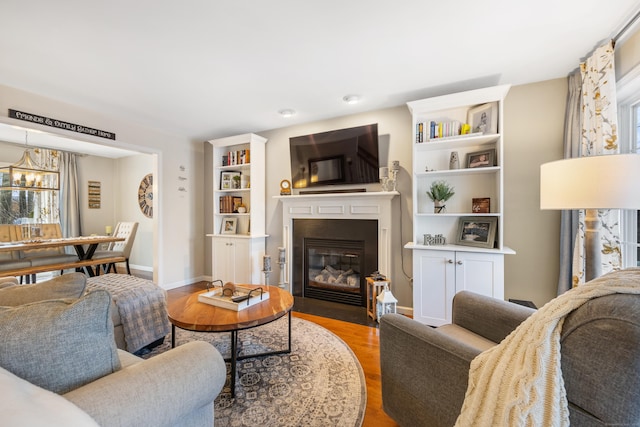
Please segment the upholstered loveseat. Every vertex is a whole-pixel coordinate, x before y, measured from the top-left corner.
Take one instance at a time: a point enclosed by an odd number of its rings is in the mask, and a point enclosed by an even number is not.
[[[463,291],[454,297],[452,324],[434,328],[419,323],[401,315],[384,315],[380,321],[380,349],[383,408],[400,426],[453,426],[461,411],[467,389],[470,365],[476,356],[500,342],[533,314],[534,310],[511,303]],[[560,335],[561,369],[568,400],[569,418],[572,426],[640,425],[640,298],[640,294],[615,293],[588,300],[564,318]],[[636,287],[640,286],[640,268],[612,273],[589,283],[595,285],[630,279]]]
[[[16,285],[0,289],[0,391],[0,411],[3,425],[56,426],[143,426],[192,426],[213,425],[213,401],[222,388],[226,375],[225,363],[219,353],[208,343],[192,342],[145,360],[117,348],[115,344],[111,310],[111,296],[104,290],[95,290],[85,293],[85,280],[82,274],[72,274],[35,285]]]

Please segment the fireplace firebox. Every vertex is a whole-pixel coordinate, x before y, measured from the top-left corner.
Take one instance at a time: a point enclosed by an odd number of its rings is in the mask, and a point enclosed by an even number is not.
[[[378,220],[305,219],[294,219],[293,224],[293,295],[295,295],[366,307],[366,276],[377,270],[378,250]]]

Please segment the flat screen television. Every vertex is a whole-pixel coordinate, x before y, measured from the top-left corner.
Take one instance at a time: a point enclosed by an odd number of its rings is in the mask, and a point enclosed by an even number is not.
[[[379,148],[377,123],[350,128],[342,129],[290,138],[290,151],[292,182],[293,188],[304,188],[329,185],[342,185],[379,183]]]

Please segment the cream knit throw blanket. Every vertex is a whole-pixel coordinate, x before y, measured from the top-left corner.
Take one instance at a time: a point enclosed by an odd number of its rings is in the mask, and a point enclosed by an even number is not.
[[[569,426],[569,411],[560,363],[560,335],[565,316],[590,299],[614,293],[640,294],[640,269],[634,268],[611,273],[572,289],[551,301],[526,320],[498,345],[478,355],[471,363],[468,386],[462,409],[455,427],[484,426]]]

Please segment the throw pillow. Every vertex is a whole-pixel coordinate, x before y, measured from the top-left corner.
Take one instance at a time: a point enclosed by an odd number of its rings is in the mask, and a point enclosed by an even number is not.
[[[86,282],[86,276],[82,273],[72,273],[59,276],[44,282],[26,285],[11,286],[0,290],[0,306],[16,306],[44,300],[67,298],[78,298],[84,293]]]
[[[67,299],[49,300],[13,307],[0,307],[0,366],[20,377],[36,385],[59,394],[65,393],[120,369],[110,312],[111,298],[106,290],[95,290],[76,300]]]

